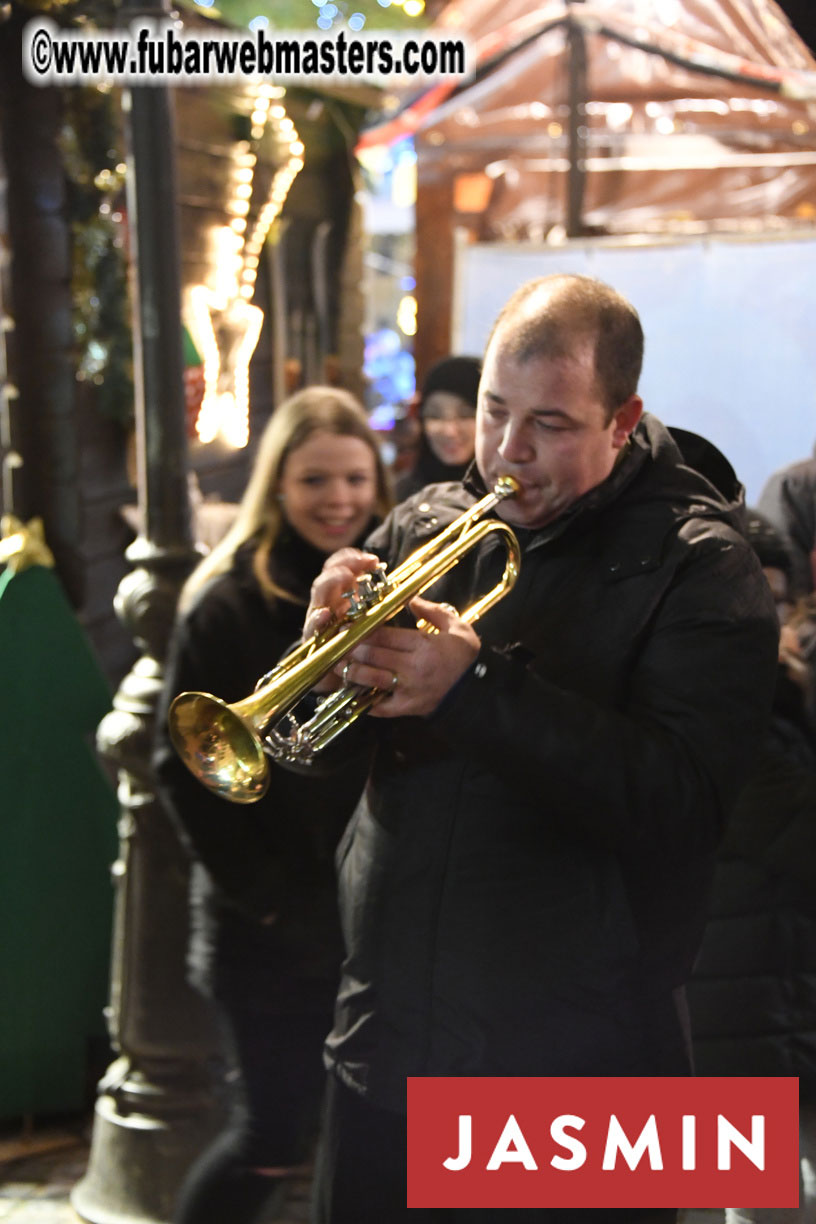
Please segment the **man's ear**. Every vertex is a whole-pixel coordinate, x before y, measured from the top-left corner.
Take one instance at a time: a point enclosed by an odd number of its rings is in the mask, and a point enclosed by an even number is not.
[[[616,411],[613,417],[612,444],[614,449],[620,449],[624,446],[639,420],[643,411],[643,402],[640,396],[635,394],[629,397]]]

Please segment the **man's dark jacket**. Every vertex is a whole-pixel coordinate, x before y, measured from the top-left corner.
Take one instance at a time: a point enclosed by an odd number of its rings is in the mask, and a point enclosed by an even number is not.
[[[724,457],[690,434],[683,437],[720,486],[688,464],[666,427],[647,416],[611,476],[544,529],[520,531],[522,571],[515,589],[478,623],[483,649],[431,718],[380,722],[369,787],[338,849],[342,919],[347,957],[327,1058],[340,1079],[378,1106],[404,1110],[406,1075],[505,1075],[684,1074],[688,1064],[672,995],[687,975],[700,934],[713,851],[770,709],[777,650],[776,615],[756,559],[740,532],[741,489]],[[477,483],[432,486],[397,508],[370,542],[393,563],[450,521],[484,491]],[[492,585],[503,567],[503,546],[491,538],[427,593],[462,608]]]

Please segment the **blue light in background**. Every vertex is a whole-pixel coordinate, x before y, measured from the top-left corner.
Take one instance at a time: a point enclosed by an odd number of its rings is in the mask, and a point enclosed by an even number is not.
[[[389,432],[394,428],[396,417],[395,406],[390,403],[384,403],[375,407],[369,415],[369,424],[372,430],[383,432]]]
[[[355,12],[349,17],[348,22],[349,28],[355,31],[361,30],[365,24],[366,19],[364,14]]]
[[[386,422],[389,418],[389,409],[406,402],[415,392],[415,365],[412,353],[402,348],[402,341],[398,332],[388,327],[382,327],[364,337],[364,372],[369,384],[369,395],[375,402],[370,406],[380,410],[378,419]]]
[[[253,18],[249,23],[248,28],[254,32],[258,30],[268,28],[269,24],[269,18],[264,15],[260,15]]]
[[[327,18],[332,19],[337,15],[339,10],[335,4],[331,3],[327,3],[322,6],[320,12],[321,16]]]
[[[317,18],[316,25],[323,30],[330,30],[332,27],[332,19],[322,15]]]
[[[406,276],[400,279],[400,289],[404,292],[412,292],[416,287],[416,279],[412,276]]]

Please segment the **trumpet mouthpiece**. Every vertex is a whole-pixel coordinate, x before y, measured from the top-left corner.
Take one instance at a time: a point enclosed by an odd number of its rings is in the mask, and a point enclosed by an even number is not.
[[[519,491],[521,487],[520,482],[514,477],[507,474],[499,476],[494,487],[495,494],[502,500],[516,495]]]

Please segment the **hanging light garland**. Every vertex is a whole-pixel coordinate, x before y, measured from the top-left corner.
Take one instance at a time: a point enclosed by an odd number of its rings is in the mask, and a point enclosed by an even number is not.
[[[213,284],[193,286],[188,293],[190,329],[203,356],[204,394],[195,429],[201,442],[211,442],[220,434],[228,444],[240,449],[249,440],[249,363],[259,338],[264,316],[261,308],[251,305],[261,254],[270,230],[283,207],[294,179],[303,167],[304,146],[281,100],[285,95],[284,88],[262,84],[252,97],[251,139],[237,142],[232,153],[231,194],[227,204],[229,224],[217,227],[213,235]],[[279,145],[286,151],[285,158],[275,173],[267,196],[250,230],[249,218],[257,158],[252,145],[262,139],[270,123],[275,127]]]

